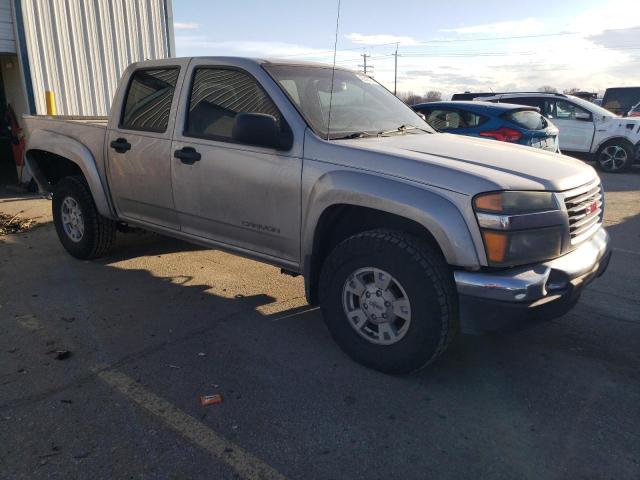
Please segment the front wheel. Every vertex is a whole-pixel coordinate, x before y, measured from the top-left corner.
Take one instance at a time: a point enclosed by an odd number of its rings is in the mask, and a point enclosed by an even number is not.
[[[452,273],[437,248],[404,233],[387,230],[373,230],[350,237],[337,246],[324,263],[320,281],[320,303],[325,321],[332,335],[341,348],[355,360],[371,368],[387,373],[407,373],[428,365],[446,350],[458,330],[457,294]]]
[[[632,145],[620,140],[614,140],[601,146],[596,155],[596,165],[598,169],[605,172],[614,173],[622,172],[630,168],[634,160],[634,153]]]
[[[52,210],[55,227],[60,241],[66,250],[73,256],[80,259],[90,259],[99,257],[107,253],[115,240],[116,230],[116,223],[100,214],[97,209],[88,186],[82,177],[65,177],[57,183],[53,194]]]

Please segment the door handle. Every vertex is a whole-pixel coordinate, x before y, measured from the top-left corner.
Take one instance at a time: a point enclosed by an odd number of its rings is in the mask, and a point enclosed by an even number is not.
[[[124,153],[129,150],[131,149],[131,144],[124,138],[118,138],[110,143],[111,148],[113,148],[116,152],[120,153]]]
[[[192,147],[186,147],[174,151],[174,157],[180,159],[184,163],[189,165],[193,164],[201,159],[201,154]]]

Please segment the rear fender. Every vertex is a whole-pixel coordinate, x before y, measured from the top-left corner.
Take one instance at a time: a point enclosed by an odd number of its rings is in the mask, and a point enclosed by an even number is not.
[[[38,166],[36,156],[30,153],[37,150],[51,153],[67,159],[77,165],[82,172],[86,180],[97,208],[101,215],[110,218],[115,218],[107,192],[97,169],[94,156],[86,146],[74,139],[62,134],[47,130],[36,130],[30,133],[28,140],[28,149],[25,156],[25,160],[41,190],[50,191],[51,185]]]

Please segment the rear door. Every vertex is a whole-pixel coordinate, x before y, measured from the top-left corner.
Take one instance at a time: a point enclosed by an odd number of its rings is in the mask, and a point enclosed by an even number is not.
[[[177,96],[188,60],[183,59],[169,65],[163,62],[155,66],[133,69],[127,84],[121,86],[116,98],[122,98],[121,105],[114,105],[106,140],[107,170],[110,189],[115,206],[120,218],[146,223],[177,230],[179,223],[173,200],[171,170],[171,139],[177,101]]]
[[[302,159],[295,142],[292,151],[282,151],[271,148],[242,144],[232,139],[232,130],[237,113],[260,113],[274,115],[282,130],[288,124],[270,96],[252,74],[244,69],[205,62],[191,66],[186,80],[179,113],[181,121],[176,125],[172,152],[193,152],[195,160],[172,158],[172,169],[175,205],[183,232],[248,251],[288,260],[298,261],[300,248],[301,184]]]

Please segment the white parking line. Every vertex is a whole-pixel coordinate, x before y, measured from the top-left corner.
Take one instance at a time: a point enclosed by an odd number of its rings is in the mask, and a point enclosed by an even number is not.
[[[287,478],[273,468],[237,445],[216,434],[213,430],[191,416],[178,409],[174,405],[145,388],[126,375],[116,371],[95,369],[99,378],[160,419],[168,426],[203,449],[211,453],[233,469],[240,477],[249,480],[285,480]]]

